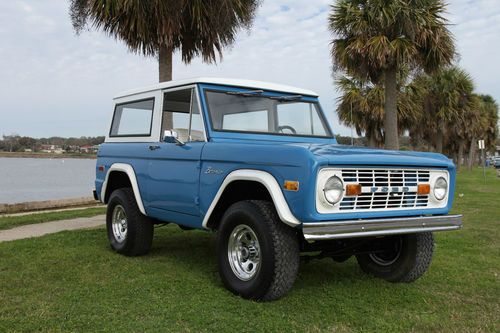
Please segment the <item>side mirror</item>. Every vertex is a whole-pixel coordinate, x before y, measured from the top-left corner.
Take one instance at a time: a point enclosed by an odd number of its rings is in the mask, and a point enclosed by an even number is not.
[[[178,139],[178,134],[176,131],[170,130],[165,130],[164,133],[163,138],[163,142],[172,143],[174,143],[178,145],[184,145],[185,143]]]

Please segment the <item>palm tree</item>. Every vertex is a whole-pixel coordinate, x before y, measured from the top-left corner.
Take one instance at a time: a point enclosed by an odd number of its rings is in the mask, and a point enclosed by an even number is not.
[[[447,125],[448,129],[447,130],[449,138],[446,150],[449,155],[453,156],[458,169],[460,168],[464,161],[464,155],[467,148],[469,146],[469,151],[473,153],[473,147],[479,134],[482,130],[481,127],[480,108],[481,102],[479,96],[473,94],[467,97],[466,104],[459,110],[458,114],[459,116],[455,118],[454,122]]]
[[[468,168],[471,169],[476,159],[478,140],[481,139],[485,141],[485,147],[487,150],[494,151],[495,147],[495,142],[498,136],[498,105],[492,97],[488,95],[475,95],[477,102],[475,110],[475,117],[474,121],[468,121],[465,125],[469,135],[468,140],[469,151],[468,162]]]
[[[354,78],[345,76],[340,76],[336,81],[336,85],[341,94],[338,100],[337,112],[339,116],[339,120],[344,124],[355,128],[358,135],[364,134],[370,147],[379,147],[383,146],[384,140],[384,102],[385,94],[383,86]],[[418,115],[416,112],[418,109],[416,96],[420,96],[414,93],[416,87],[407,83],[408,73],[402,72],[398,79],[398,92],[400,96],[397,107],[399,117],[402,123],[399,129],[401,134],[406,128],[415,123]]]
[[[469,136],[467,127],[470,127],[477,122],[477,116],[478,102],[477,98],[474,94],[474,84],[469,74],[463,70],[455,66],[450,66],[439,70],[432,75],[422,74],[417,76],[414,80],[414,85],[419,87],[421,115],[418,121],[414,124],[415,132],[423,133],[425,138],[434,146],[437,152],[442,153],[446,144],[453,143],[461,139],[465,139]]]
[[[338,99],[337,113],[341,122],[347,126],[354,127],[358,136],[365,135],[369,147],[379,147],[383,142],[383,135],[382,131],[383,125],[383,91],[379,86],[375,86],[369,83],[343,76],[336,80],[336,84],[341,95]]]
[[[480,112],[481,116],[484,120],[483,137],[482,137],[485,141],[485,146],[488,150],[493,151],[496,145],[496,141],[499,135],[498,123],[499,119],[499,109],[498,105],[492,96],[488,95],[478,95],[481,101],[480,108]]]
[[[398,128],[397,105],[398,94],[397,83],[397,74],[402,66],[407,66],[411,69],[422,69],[426,72],[433,72],[441,66],[449,64],[455,56],[455,50],[453,38],[447,27],[447,20],[442,16],[446,6],[442,0],[337,0],[333,6],[329,19],[329,28],[335,36],[332,42],[332,55],[335,71],[343,70],[350,76],[357,77],[362,80],[369,80],[376,84],[381,83],[385,89],[384,108],[385,112],[384,119],[385,147],[389,149],[398,149]]]
[[[105,0],[70,0],[70,14],[74,28],[78,34],[88,26],[105,32],[111,36],[124,42],[132,52],[141,53],[147,56],[157,56],[159,63],[159,82],[172,80],[172,56],[174,51],[179,50],[185,63],[189,63],[195,56],[201,56],[204,61],[210,63],[216,61],[218,55],[222,58],[222,49],[233,44],[236,35],[240,28],[250,28],[256,10],[261,0]]]

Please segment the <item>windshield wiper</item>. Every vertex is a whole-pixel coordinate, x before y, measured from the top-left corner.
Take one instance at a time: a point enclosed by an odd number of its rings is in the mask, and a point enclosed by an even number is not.
[[[235,95],[247,97],[256,96],[260,96],[263,92],[263,90],[255,90],[251,91],[240,92],[236,91],[227,91],[224,93],[231,95]]]
[[[304,96],[301,95],[293,95],[289,96],[271,96],[268,98],[280,101],[291,101],[295,100],[300,99]]]
[[[299,99],[300,99],[304,96],[300,95],[294,95],[286,96],[288,95],[278,96],[263,96],[261,95],[265,92],[262,90],[255,90],[251,91],[226,91],[225,93],[230,95],[234,95],[246,97],[260,97],[267,98],[280,101],[293,101]]]

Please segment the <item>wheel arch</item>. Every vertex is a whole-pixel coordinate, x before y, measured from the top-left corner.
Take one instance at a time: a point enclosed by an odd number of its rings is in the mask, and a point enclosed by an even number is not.
[[[123,187],[131,187],[140,212],[144,215],[146,214],[139,188],[136,175],[134,170],[132,166],[128,164],[122,163],[114,163],[108,170],[101,191],[101,199],[103,203],[107,203],[112,192],[116,189]]]
[[[259,170],[242,169],[236,170],[227,175],[211,203],[203,220],[203,228],[212,229],[216,228],[225,210],[233,203],[241,200],[262,199],[271,201],[274,205],[281,221],[293,227],[300,225],[300,221],[297,220],[291,211],[280,187],[274,176],[267,172]],[[244,187],[244,191],[240,190]]]

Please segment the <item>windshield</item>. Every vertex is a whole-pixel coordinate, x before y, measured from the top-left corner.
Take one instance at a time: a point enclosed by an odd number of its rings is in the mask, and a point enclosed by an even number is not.
[[[328,137],[332,136],[324,118],[316,102],[303,101],[301,95],[267,96],[261,96],[262,91],[253,91],[241,93],[237,92],[230,92],[206,91],[206,97],[213,129],[217,131],[228,131],[287,135]]]

